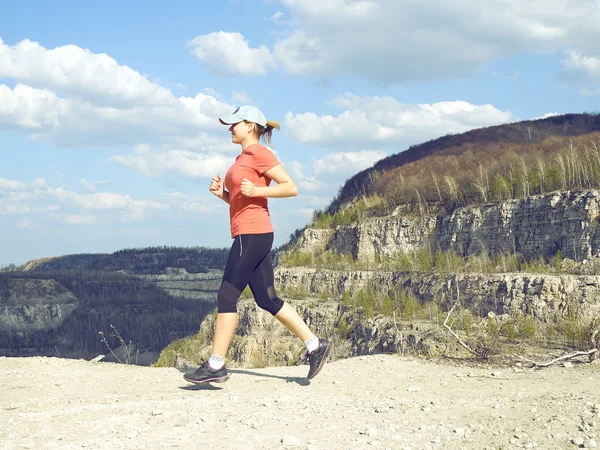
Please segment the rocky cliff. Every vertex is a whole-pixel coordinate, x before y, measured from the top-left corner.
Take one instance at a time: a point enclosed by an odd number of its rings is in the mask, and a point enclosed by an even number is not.
[[[486,316],[489,312],[512,315],[523,313],[544,321],[553,320],[557,315],[564,316],[592,310],[600,310],[600,275],[553,275],[516,273],[508,274],[473,274],[455,275],[370,271],[338,271],[319,269],[277,267],[275,274],[278,285],[293,289],[303,288],[314,294],[324,294],[339,297],[344,293],[354,294],[361,289],[371,286],[377,286],[384,290],[391,290],[398,286],[411,293],[423,303],[444,298],[450,299],[456,297],[456,286],[453,282],[457,280],[462,304],[480,316]]]
[[[79,307],[79,299],[70,291],[54,280],[30,279],[19,279],[5,278],[0,280],[0,331],[14,333],[32,332],[57,328],[61,326],[67,317]]]
[[[439,329],[423,324],[418,326],[396,322],[393,318],[382,316],[368,318],[363,310],[335,301],[327,301],[310,297],[302,300],[284,299],[293,306],[316,335],[334,340],[332,359],[338,359],[376,353],[400,353],[409,352],[414,354],[439,355],[443,350],[455,352],[459,351],[458,346]],[[278,365],[294,365],[304,362],[305,348],[303,342],[290,332],[268,313],[258,308],[253,300],[245,299],[238,302],[239,323],[232,340],[228,355],[228,367],[262,367]],[[197,335],[173,343],[163,350],[158,366],[192,367],[200,360],[209,358],[212,350],[212,339],[215,316],[211,314],[203,322]]]
[[[463,257],[484,251],[491,255],[505,252],[522,254],[526,258],[542,255],[549,258],[560,250],[563,256],[580,262],[600,253],[600,193],[595,190],[557,192],[515,200],[461,208],[446,216],[406,217],[398,213],[382,218],[371,218],[361,222],[331,230],[306,229],[297,242],[296,249],[303,251],[331,250],[340,253],[351,253],[355,259],[372,259],[416,250],[424,245],[433,250],[454,250]]]

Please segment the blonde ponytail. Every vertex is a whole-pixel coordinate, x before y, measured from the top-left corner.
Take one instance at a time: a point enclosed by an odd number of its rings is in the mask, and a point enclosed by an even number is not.
[[[255,132],[258,138],[258,139],[262,140],[265,144],[271,147],[271,142],[273,130],[274,129],[280,130],[280,126],[278,122],[274,121],[267,121],[266,128],[258,124],[255,124]]]

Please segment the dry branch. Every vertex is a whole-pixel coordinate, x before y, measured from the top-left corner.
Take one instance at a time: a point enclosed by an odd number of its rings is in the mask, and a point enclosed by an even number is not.
[[[580,356],[589,356],[590,362],[595,360],[599,351],[596,341],[596,337],[600,331],[600,313],[599,311],[592,320],[590,326],[590,341],[592,349],[585,351],[578,351],[571,354],[561,356],[545,363],[542,363],[528,359],[518,355],[513,356],[530,363],[535,367],[545,367]]]
[[[445,320],[443,324],[445,328],[447,328],[452,335],[457,339],[461,346],[470,352],[471,354],[476,355],[476,353],[465,343],[461,339],[452,329],[447,323],[454,309],[459,302],[459,293],[458,282],[455,278],[457,297],[455,302],[449,311]]]
[[[395,311],[393,311],[393,316],[395,331],[395,337],[398,342],[399,342],[400,348],[400,353],[404,355],[403,338],[403,333],[400,332],[398,328]],[[399,341],[398,339],[398,335],[400,336]]]
[[[590,342],[592,347],[598,349],[596,338],[600,330],[600,312],[595,315],[592,321],[590,327]],[[590,361],[594,361],[598,357],[598,353],[594,352],[589,355]]]
[[[528,359],[519,355],[513,355],[516,357],[532,364],[536,367],[547,367],[556,363],[570,359],[578,356],[582,356],[586,355],[589,356],[597,352],[599,349],[595,348],[587,351],[578,351],[568,355],[564,355],[560,357],[554,359],[548,362],[542,363]]]

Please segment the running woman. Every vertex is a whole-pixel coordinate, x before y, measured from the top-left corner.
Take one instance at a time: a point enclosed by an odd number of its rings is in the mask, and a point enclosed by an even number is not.
[[[262,112],[254,106],[240,106],[231,115],[219,118],[221,123],[229,126],[232,142],[241,146],[241,153],[227,172],[224,181],[219,174],[213,178],[209,188],[210,192],[230,205],[230,216],[231,236],[234,240],[230,251],[217,297],[218,313],[215,326],[212,354],[197,370],[184,375],[185,380],[193,383],[224,382],[230,377],[225,364],[225,357],[238,321],[237,302],[243,290],[249,285],[257,305],[271,314],[305,343],[310,366],[307,378],[312,379],[320,372],[332,347],[332,342],[315,336],[293,307],[278,298],[275,291],[271,252],[273,240],[273,229],[268,208],[268,198],[284,198],[298,195],[298,187],[272,152],[258,142],[261,140],[270,147],[273,129],[280,129],[278,122],[268,122]],[[275,181],[275,185],[271,186],[271,181]]]

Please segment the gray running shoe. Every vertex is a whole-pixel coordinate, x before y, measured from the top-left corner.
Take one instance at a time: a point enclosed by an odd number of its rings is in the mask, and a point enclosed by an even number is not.
[[[311,352],[307,352],[307,357],[309,361],[310,367],[309,372],[307,378],[310,379],[314,378],[321,370],[326,361],[328,355],[332,348],[333,344],[328,340],[320,339],[318,348]]]
[[[229,378],[229,374],[226,367],[224,365],[221,369],[215,370],[211,369],[207,360],[200,365],[196,371],[184,374],[184,379],[189,382],[198,384],[201,383],[221,383],[227,381]]]

